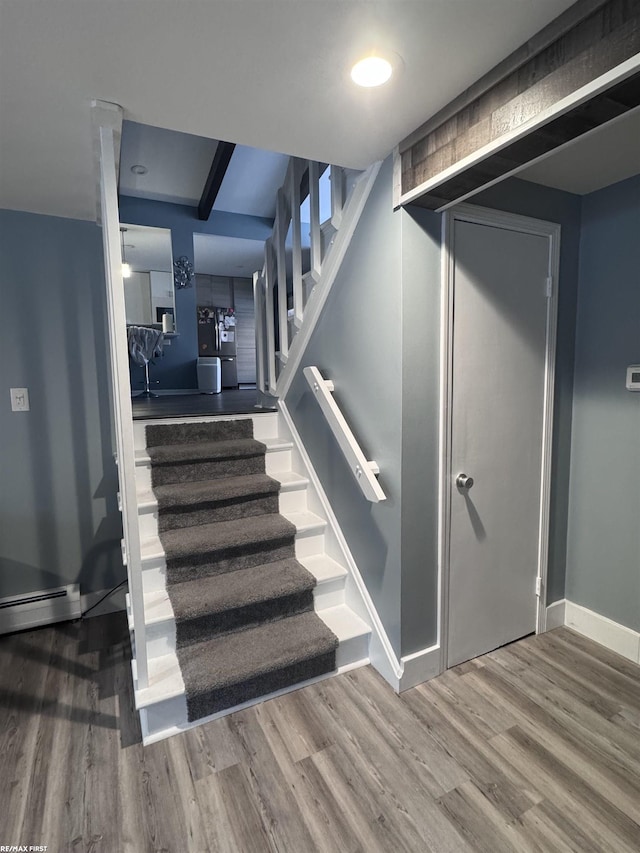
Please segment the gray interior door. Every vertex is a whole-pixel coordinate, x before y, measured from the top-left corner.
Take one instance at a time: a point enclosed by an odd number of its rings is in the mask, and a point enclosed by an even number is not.
[[[541,489],[547,313],[547,277],[549,273],[549,242],[546,237],[498,227],[455,220],[454,229],[453,356],[452,403],[450,557],[448,641],[448,667],[470,659],[536,630],[536,592],[541,510]]]

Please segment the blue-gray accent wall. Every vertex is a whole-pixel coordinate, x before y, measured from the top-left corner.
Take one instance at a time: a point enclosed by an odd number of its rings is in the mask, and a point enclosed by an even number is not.
[[[285,400],[292,417],[336,515],[394,649],[401,652],[401,474],[400,465],[402,441],[402,304],[400,280],[400,217],[392,211],[391,160],[383,164],[325,306]],[[381,471],[379,481],[388,498],[377,505],[367,501],[358,487],[301,371],[309,365],[317,366],[325,378],[334,380],[336,400],[368,458],[375,459]]]
[[[438,643],[438,565],[440,366],[441,244],[441,215],[423,209],[410,207],[401,212],[401,252],[403,324],[402,403],[402,509],[401,524],[402,552],[402,654],[406,655]]]
[[[265,241],[271,235],[273,222],[269,219],[214,210],[207,221],[198,220],[197,208],[121,195],[119,202],[119,215],[121,223],[167,228],[171,229],[173,260],[185,255],[193,264],[194,258],[193,233],[211,234]],[[150,370],[152,380],[159,382],[159,389],[193,389],[197,388],[196,363],[198,352],[196,309],[196,289],[195,285],[175,291],[176,322],[178,334],[164,350],[162,358],[156,359]],[[131,369],[133,390],[143,387],[144,370],[133,365]]]
[[[406,655],[437,642],[438,407],[440,271],[440,215],[421,210],[392,210],[392,159],[384,161],[338,275],[285,401],[338,519],[396,655]],[[381,470],[379,479],[388,499],[376,505],[367,501],[356,484],[306,382],[301,369],[313,364],[336,385],[334,396],[368,458],[375,459]]]
[[[601,614],[636,631],[640,630],[640,394],[625,389],[626,366],[640,363],[640,175],[583,197],[573,405],[573,424],[567,558],[566,598]]]
[[[3,327],[0,336],[0,367],[3,380],[0,407],[0,597],[79,582],[82,594],[113,587],[127,576],[120,557],[121,519],[117,504],[117,472],[113,456],[112,425],[110,408],[105,287],[101,231],[94,223],[2,210],[0,214],[0,268],[2,272]],[[9,387],[28,387],[31,411],[11,412]]]

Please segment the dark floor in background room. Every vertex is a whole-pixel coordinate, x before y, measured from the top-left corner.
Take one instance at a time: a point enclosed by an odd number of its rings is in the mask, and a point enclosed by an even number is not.
[[[375,853],[517,853],[636,853],[640,845],[640,667],[563,628],[525,639],[452,670],[398,697],[370,666],[337,676],[143,748],[132,698],[129,642],[124,612],[0,637],[0,845],[44,845],[57,853],[337,853],[344,851]]]
[[[255,388],[237,390],[233,389],[225,390],[219,394],[189,394],[161,395],[153,398],[143,397],[132,397],[133,420],[137,420],[189,416],[200,416],[246,414],[270,411],[269,409],[256,408],[257,393]]]

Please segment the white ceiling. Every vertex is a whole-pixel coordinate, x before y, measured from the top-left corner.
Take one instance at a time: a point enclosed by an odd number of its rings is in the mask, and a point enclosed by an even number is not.
[[[245,146],[236,146],[233,153],[226,173],[215,201],[213,209],[274,219],[275,215],[277,190],[284,184],[288,163],[288,156]]]
[[[640,107],[581,137],[519,173],[516,177],[582,195],[592,192],[640,173]]]
[[[132,122],[124,122],[120,156],[120,170],[119,189],[121,194],[125,195],[194,206],[198,204],[207,178],[218,143],[214,140]],[[140,164],[149,170],[145,175],[132,174],[131,168]]]
[[[359,168],[387,155],[396,143],[571,4],[571,0],[297,0],[16,0],[0,0],[0,207],[93,220],[95,201],[89,106],[92,98],[118,103],[133,122]],[[377,90],[358,90],[347,77],[352,61],[373,48],[399,54],[402,68],[389,85]]]

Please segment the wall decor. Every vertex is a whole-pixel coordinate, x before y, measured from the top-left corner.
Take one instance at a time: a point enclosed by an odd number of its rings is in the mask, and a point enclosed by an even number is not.
[[[188,260],[187,256],[182,255],[174,263],[174,281],[176,290],[191,286],[193,282],[193,275],[194,271],[193,264]]]

